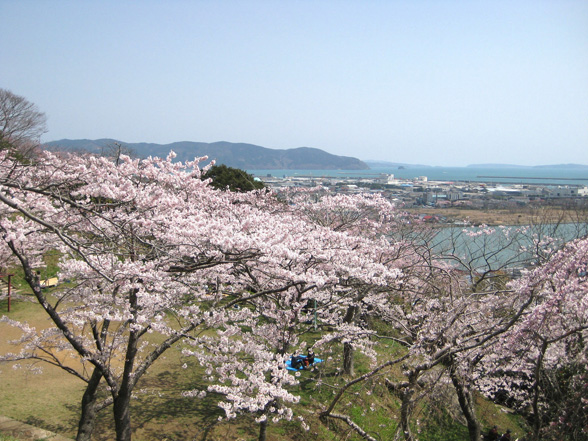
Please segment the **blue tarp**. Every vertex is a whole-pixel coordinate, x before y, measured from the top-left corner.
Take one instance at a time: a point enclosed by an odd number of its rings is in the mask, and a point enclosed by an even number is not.
[[[314,363],[312,365],[306,366],[302,365],[301,367],[297,369],[293,367],[292,366],[292,358],[288,359],[286,362],[286,368],[291,371],[299,371],[304,370],[305,367],[310,367],[322,362],[323,360],[319,358],[315,357],[314,359]],[[301,355],[300,357],[305,357]]]

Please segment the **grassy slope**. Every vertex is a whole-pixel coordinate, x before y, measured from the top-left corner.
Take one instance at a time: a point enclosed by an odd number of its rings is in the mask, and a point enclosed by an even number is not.
[[[203,399],[182,398],[181,392],[195,387],[202,388],[201,370],[193,360],[184,360],[178,350],[173,350],[158,362],[141,383],[140,392],[133,406],[133,426],[135,440],[183,440],[194,439],[221,440],[256,439],[258,427],[249,416],[226,422],[217,421],[222,412],[216,405],[217,397],[209,396]],[[28,369],[15,370],[5,364],[0,366],[0,414],[71,437],[75,436],[79,403],[83,389],[83,382],[58,369],[45,366],[43,374],[34,374]],[[298,421],[270,425],[268,440],[311,440],[316,441],[346,439],[356,439],[344,425],[331,424],[331,431],[317,418],[317,413],[333,395],[333,386],[344,382],[336,373],[337,364],[328,360],[315,372],[303,372],[297,392],[301,395],[301,401],[296,407],[294,414],[304,416],[311,429],[304,431]],[[377,380],[355,387],[337,408],[339,412],[350,414],[360,425],[372,428],[383,439],[392,439],[397,427],[399,403]],[[415,427],[421,441],[460,440],[468,438],[466,428],[454,420],[443,406],[432,400],[414,412],[419,425]],[[487,425],[494,424],[521,433],[515,419],[495,406],[480,399],[480,415]],[[47,320],[40,308],[32,303],[15,302],[10,318],[25,319],[32,325],[47,326]],[[101,415],[95,440],[104,441],[114,438],[110,409],[106,409]],[[14,349],[6,342],[16,334],[4,324],[0,324],[0,352],[4,353]],[[367,371],[367,361],[359,358],[358,374]],[[185,362],[189,364],[187,370],[179,367]],[[0,304],[1,314],[5,312],[5,304]],[[316,387],[319,378],[323,385]]]
[[[83,383],[71,376],[65,376],[61,370],[50,366],[42,366],[44,374],[34,373],[40,365],[32,363],[19,363],[30,368],[24,369],[14,369],[12,364],[0,364],[0,414],[34,425],[40,420],[44,423],[43,428],[57,432],[63,432],[71,425],[72,413],[68,405],[72,397],[81,397]],[[44,312],[36,303],[13,301],[9,317],[16,320],[26,320],[30,325],[40,328],[46,328],[50,324]],[[15,347],[7,343],[11,340],[18,337],[19,332],[13,328],[4,324],[0,324],[0,353],[16,352]],[[6,301],[0,304],[0,314],[6,313]],[[61,404],[56,406],[47,405],[49,401]]]

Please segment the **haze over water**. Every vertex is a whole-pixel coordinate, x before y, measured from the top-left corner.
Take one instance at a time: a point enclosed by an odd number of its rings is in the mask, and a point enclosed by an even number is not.
[[[270,175],[276,177],[288,177],[301,176],[351,178],[373,178],[381,174],[393,174],[395,178],[404,179],[414,179],[425,175],[430,181],[458,181],[511,184],[576,185],[588,185],[588,168],[534,167],[438,167],[412,166],[408,165],[403,168],[396,166],[392,167],[372,168],[368,170],[247,170],[252,174],[259,177]]]

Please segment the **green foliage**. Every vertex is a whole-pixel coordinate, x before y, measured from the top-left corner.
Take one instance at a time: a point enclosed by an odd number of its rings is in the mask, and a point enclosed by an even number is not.
[[[544,413],[544,439],[549,440],[584,441],[588,440],[588,407],[585,400],[588,395],[588,370],[583,363],[572,363],[552,372],[546,372],[541,380],[543,388],[547,398]],[[584,345],[582,341],[579,346],[584,350]],[[549,424],[552,420],[554,424]]]
[[[8,155],[13,159],[23,164],[30,164],[30,158],[25,155],[10,142],[7,140],[0,137],[0,151],[8,151]]]
[[[0,139],[0,151],[8,150],[12,150],[13,148],[11,144],[8,141],[1,138]]]
[[[241,169],[233,168],[222,164],[211,167],[203,177],[204,178],[211,178],[211,186],[217,189],[224,190],[228,189],[235,192],[246,192],[259,189],[263,189],[266,186],[260,181],[256,181],[254,177]]]

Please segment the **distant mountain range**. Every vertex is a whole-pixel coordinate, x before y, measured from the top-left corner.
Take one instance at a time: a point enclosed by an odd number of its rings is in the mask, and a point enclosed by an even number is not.
[[[99,154],[106,147],[119,143],[125,147],[131,149],[137,156],[142,157],[154,156],[165,157],[173,150],[177,155],[176,160],[181,161],[192,160],[196,157],[207,156],[210,160],[214,159],[216,163],[247,170],[368,170],[372,168],[426,168],[435,166],[419,164],[413,164],[376,160],[362,160],[352,157],[334,155],[317,148],[303,147],[288,149],[273,149],[245,143],[218,142],[210,143],[185,141],[168,144],[144,143],[129,143],[112,139],[99,139],[95,140],[83,139],[64,139],[45,143],[46,148],[52,150],[86,151]],[[588,170],[588,165],[576,164],[567,164],[528,166],[509,164],[489,163],[485,164],[470,164],[467,168],[523,168],[527,169],[548,168],[557,168],[575,170]]]
[[[549,168],[572,169],[588,169],[588,165],[576,164],[570,163],[572,164],[562,164],[546,165],[528,166],[508,164],[475,164],[469,165],[466,167],[477,168],[527,168],[527,169],[531,168],[535,169],[540,168]]]
[[[99,154],[106,147],[119,143],[125,147],[131,149],[140,157],[156,156],[165,157],[173,150],[177,155],[176,160],[181,161],[192,160],[196,157],[208,156],[210,160],[214,159],[216,163],[247,170],[286,170],[290,169],[311,170],[365,170],[370,168],[366,163],[356,158],[343,156],[337,156],[316,148],[302,147],[290,149],[272,149],[245,143],[216,142],[212,143],[194,142],[177,142],[169,144],[139,143],[128,143],[111,139],[101,139],[95,140],[81,139],[75,140],[64,139],[45,143],[46,148],[52,150],[86,151]]]
[[[511,168],[514,169],[529,169],[548,168],[552,169],[556,168],[561,169],[573,169],[584,170],[588,169],[588,165],[576,164],[566,164],[544,165],[530,166],[511,164],[489,163],[485,163],[483,164],[475,164],[467,165],[466,168],[477,168],[481,169],[485,168],[494,169],[498,168],[507,169]],[[394,162],[375,160],[365,160],[364,162],[372,168],[434,168],[434,166],[419,164],[413,164]],[[451,165],[446,167],[451,168]]]
[[[364,162],[372,168],[389,168],[394,167],[403,168],[407,168],[411,167],[420,168],[433,167],[429,165],[403,163],[386,161],[378,160],[365,160]]]

